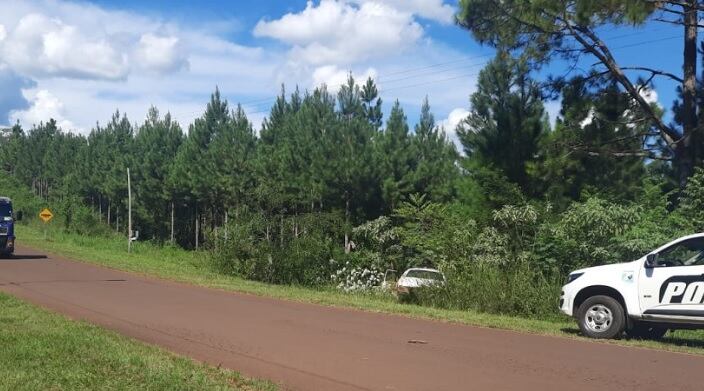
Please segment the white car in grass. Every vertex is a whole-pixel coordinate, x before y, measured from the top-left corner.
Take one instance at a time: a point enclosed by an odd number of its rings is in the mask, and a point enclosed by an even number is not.
[[[631,336],[647,338],[660,338],[670,329],[704,329],[704,233],[683,237],[671,242],[632,262],[599,266],[577,270],[570,273],[560,299],[560,308],[563,313],[575,317],[583,334],[592,338],[618,338],[625,332]]]
[[[422,287],[441,286],[445,286],[446,280],[444,274],[437,269],[423,268],[410,268],[403,273],[396,283],[396,293],[400,299],[411,295],[415,289]]]

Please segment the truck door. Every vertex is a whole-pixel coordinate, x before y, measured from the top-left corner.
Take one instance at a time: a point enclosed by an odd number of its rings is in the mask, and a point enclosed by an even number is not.
[[[642,312],[645,318],[659,319],[682,320],[697,322],[704,322],[704,237],[697,237],[678,242],[657,253],[657,261],[654,267],[642,267],[639,282],[639,298]]]

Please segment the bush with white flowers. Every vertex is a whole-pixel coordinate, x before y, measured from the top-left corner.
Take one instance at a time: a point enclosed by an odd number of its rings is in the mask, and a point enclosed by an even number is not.
[[[364,292],[373,290],[380,287],[384,277],[384,273],[372,267],[357,267],[346,262],[344,266],[336,271],[331,276],[331,281],[336,284],[337,288],[346,292]]]

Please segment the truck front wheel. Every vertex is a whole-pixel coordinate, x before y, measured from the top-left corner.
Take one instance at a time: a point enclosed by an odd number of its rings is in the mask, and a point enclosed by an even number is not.
[[[578,315],[578,321],[581,332],[586,336],[590,338],[603,339],[610,339],[619,338],[622,334],[626,325],[624,309],[618,301],[609,296],[597,295],[588,298],[580,305]]]

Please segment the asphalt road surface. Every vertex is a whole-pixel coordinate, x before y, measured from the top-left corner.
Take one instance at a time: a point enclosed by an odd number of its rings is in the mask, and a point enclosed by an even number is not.
[[[237,370],[248,376],[270,379],[294,390],[676,390],[704,390],[704,357],[560,338],[473,327],[283,301],[180,284],[71,261],[21,247],[15,259],[0,259],[0,290],[73,318],[86,320],[135,338],[199,360]]]

